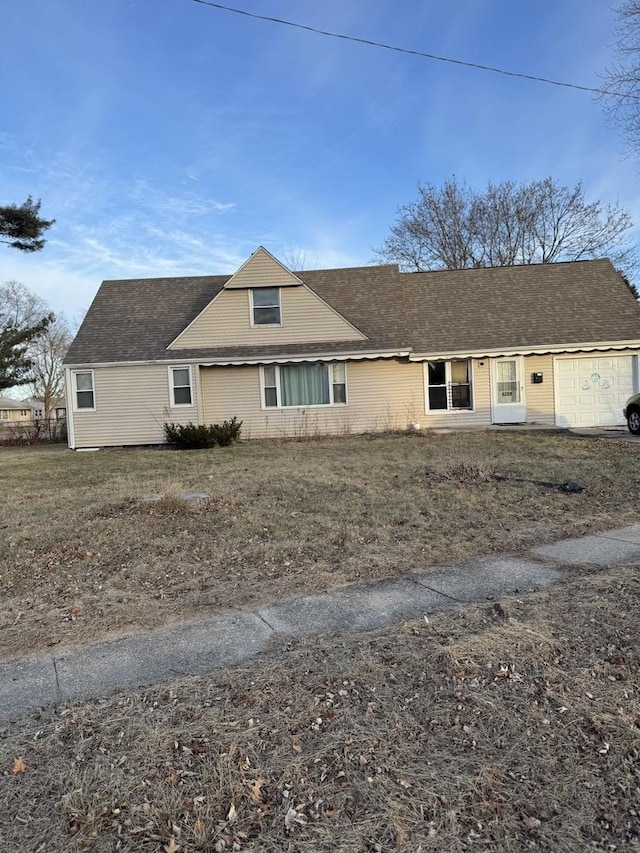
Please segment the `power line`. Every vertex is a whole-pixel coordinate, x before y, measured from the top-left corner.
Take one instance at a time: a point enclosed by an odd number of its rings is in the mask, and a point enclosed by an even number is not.
[[[372,40],[333,32],[286,20],[254,13],[207,0],[192,0],[199,4],[245,16],[251,18],[287,26],[324,36],[433,60],[457,65],[484,71],[582,91],[600,95],[610,95],[620,99],[625,98],[640,100],[640,95],[624,95],[620,93],[576,84],[513,71],[410,49]]]

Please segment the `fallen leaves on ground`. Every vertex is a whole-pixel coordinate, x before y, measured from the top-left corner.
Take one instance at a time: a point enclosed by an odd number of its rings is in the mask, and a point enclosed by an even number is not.
[[[16,757],[13,763],[12,769],[12,773],[15,775],[23,773],[26,771],[26,765],[22,757]]]

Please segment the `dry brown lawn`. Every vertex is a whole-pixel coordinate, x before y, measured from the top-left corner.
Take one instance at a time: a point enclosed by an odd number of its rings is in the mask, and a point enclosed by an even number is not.
[[[80,454],[58,449],[0,449],[0,659],[92,641],[180,620],[205,618],[235,608],[246,608],[351,582],[404,574],[482,554],[513,552],[532,544],[637,521],[640,504],[640,457],[636,443],[544,433],[465,432],[448,434],[396,435],[292,441],[254,441],[212,451],[119,450]],[[580,477],[588,488],[580,495],[565,494],[558,486],[569,477]],[[209,498],[196,506],[179,499],[181,490],[207,491]],[[156,493],[166,496],[158,502],[147,500]]]
[[[572,579],[546,592],[463,609],[384,631],[301,642],[208,678],[188,679],[0,727],[1,846],[2,850],[147,853],[428,853],[465,851],[573,853],[640,850],[640,566],[601,573],[573,570]],[[394,459],[403,482],[424,467],[419,453],[435,449],[434,443],[377,440],[374,451]],[[475,439],[477,448],[500,447],[503,460],[529,442]],[[243,449],[226,463],[238,471],[255,450]],[[572,452],[586,463],[595,446],[574,443]],[[303,463],[308,446],[278,449]],[[571,446],[554,440],[545,444],[548,456]],[[618,450],[602,447],[603,467]],[[343,464],[356,464],[355,442]],[[337,445],[326,444],[335,459]]]

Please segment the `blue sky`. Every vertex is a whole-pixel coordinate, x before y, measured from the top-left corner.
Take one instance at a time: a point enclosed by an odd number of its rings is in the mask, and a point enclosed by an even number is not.
[[[0,60],[4,85],[0,127],[1,203],[22,202],[28,194],[43,200],[42,215],[57,218],[43,253],[28,256],[0,246],[0,282],[15,278],[75,319],[87,309],[102,279],[146,276],[232,273],[260,243],[286,262],[302,259],[307,268],[370,264],[400,205],[414,200],[418,180],[439,184],[453,174],[479,188],[489,181],[537,179],[550,175],[568,186],[582,179],[588,200],[619,201],[640,225],[637,161],[622,157],[623,141],[605,123],[601,105],[587,93],[496,75],[332,39],[214,9],[186,0],[32,0],[4,5]],[[323,4],[290,0],[235,0],[230,5],[335,31],[475,62],[591,86],[601,85],[598,75],[611,60],[615,14],[604,0],[519,0],[324,0]]]

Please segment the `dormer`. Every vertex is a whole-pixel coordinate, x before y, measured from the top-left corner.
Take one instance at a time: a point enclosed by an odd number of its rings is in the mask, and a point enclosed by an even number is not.
[[[224,290],[249,290],[250,325],[259,327],[282,326],[282,304],[280,288],[285,287],[299,287],[303,285],[302,281],[264,248],[261,245],[224,285]]]
[[[261,245],[227,281],[217,295],[170,345],[169,349],[298,343],[309,343],[323,341],[352,341],[367,340],[365,336],[343,316],[307,286],[301,278],[290,271]]]

